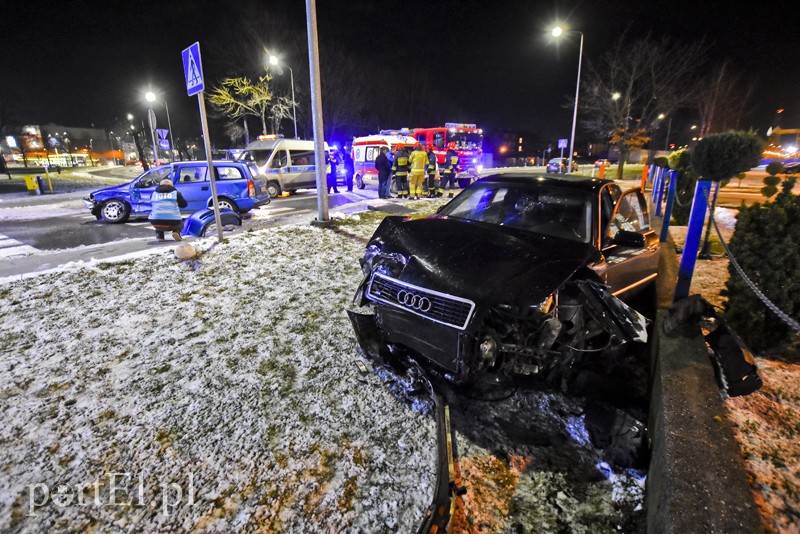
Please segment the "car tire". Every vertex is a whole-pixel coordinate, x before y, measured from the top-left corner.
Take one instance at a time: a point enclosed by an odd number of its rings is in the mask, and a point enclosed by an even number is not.
[[[358,174],[355,176],[356,186],[360,189],[364,189],[365,187],[365,183],[363,178],[362,175]]]
[[[468,178],[466,179],[458,179],[458,184],[461,189],[463,189],[469,186],[470,182],[470,179]]]
[[[229,209],[235,213],[239,213],[238,206],[231,200],[225,197],[218,197],[217,201],[220,211],[224,209]],[[213,210],[213,200],[210,200],[209,204],[209,208]]]
[[[100,209],[100,215],[103,221],[113,224],[123,223],[127,221],[130,213],[130,206],[125,201],[118,199],[111,199],[104,202]]]
[[[271,198],[275,198],[280,196],[282,192],[279,183],[275,181],[270,181],[267,185],[267,190]]]

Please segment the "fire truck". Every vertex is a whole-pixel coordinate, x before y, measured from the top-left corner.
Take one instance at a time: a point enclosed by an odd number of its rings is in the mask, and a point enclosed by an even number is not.
[[[439,164],[443,164],[448,147],[452,143],[459,158],[458,172],[457,176],[459,187],[463,188],[468,186],[471,180],[476,179],[482,170],[482,151],[483,131],[474,124],[456,123],[446,123],[441,127],[413,128],[410,132],[418,142],[424,145],[432,145]]]
[[[401,147],[413,147],[417,141],[408,130],[403,130],[383,130],[378,134],[355,138],[353,139],[351,156],[354,164],[354,176],[356,185],[360,190],[365,187],[365,179],[371,178],[377,180],[378,173],[375,167],[375,159],[380,152],[381,146],[390,149]]]

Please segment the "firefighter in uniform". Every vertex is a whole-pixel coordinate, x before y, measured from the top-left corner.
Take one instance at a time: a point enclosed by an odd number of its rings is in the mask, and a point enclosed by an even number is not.
[[[428,197],[432,198],[437,196],[437,192],[438,186],[436,176],[437,178],[437,159],[432,146],[428,144],[427,149],[427,158],[428,156],[427,173]]]
[[[423,151],[420,143],[416,143],[415,149],[409,157],[409,162],[411,167],[410,182],[410,196],[418,201],[423,192],[423,182],[425,179],[425,170],[428,163],[428,159],[427,154]]]
[[[455,144],[451,142],[446,153],[442,173],[442,178],[439,191],[440,196],[444,195],[445,188],[449,185],[449,192],[448,197],[453,198],[453,190],[455,187],[458,164],[458,156],[455,150]]]
[[[394,155],[394,159],[392,165],[392,170],[396,185],[397,194],[399,199],[408,198],[409,194],[408,174],[409,172],[409,157],[404,148],[400,146]]]

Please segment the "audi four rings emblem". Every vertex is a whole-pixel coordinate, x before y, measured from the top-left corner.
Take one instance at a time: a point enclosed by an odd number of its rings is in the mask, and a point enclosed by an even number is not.
[[[430,300],[426,297],[422,297],[413,293],[401,289],[397,294],[397,301],[401,304],[422,312],[428,312],[431,308],[432,305]]]

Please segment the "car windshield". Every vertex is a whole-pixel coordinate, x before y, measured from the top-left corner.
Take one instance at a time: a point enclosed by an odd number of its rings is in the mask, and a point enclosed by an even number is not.
[[[455,143],[455,147],[458,149],[474,149],[482,147],[482,134],[463,132],[448,132],[447,139],[448,144],[451,142]]]
[[[154,186],[159,184],[164,179],[171,178],[172,172],[172,166],[163,166],[151,170],[139,177],[135,182],[135,187],[141,188]]]
[[[533,184],[527,184],[523,186],[503,184],[477,184],[466,190],[440,212],[441,215],[520,229],[526,231],[588,243],[591,237],[591,197],[589,193],[562,188]]]

